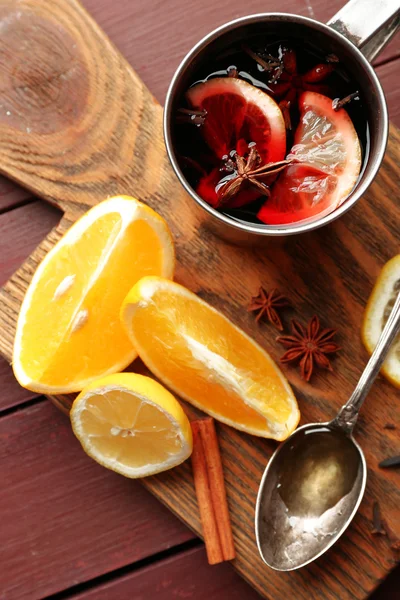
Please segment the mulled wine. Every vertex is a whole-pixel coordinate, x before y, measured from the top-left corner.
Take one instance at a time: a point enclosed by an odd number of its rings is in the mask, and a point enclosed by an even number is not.
[[[174,133],[176,152],[181,169],[190,184],[200,197],[217,210],[236,220],[260,224],[273,225],[311,221],[330,213],[343,203],[356,184],[368,155],[368,123],[363,99],[345,67],[334,54],[324,55],[311,45],[288,39],[270,40],[265,44],[259,36],[244,43],[236,43],[216,56],[212,63],[201,64],[193,74],[191,84],[179,100],[175,116]]]

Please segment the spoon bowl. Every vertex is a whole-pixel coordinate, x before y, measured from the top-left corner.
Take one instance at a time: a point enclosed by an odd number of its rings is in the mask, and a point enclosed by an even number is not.
[[[328,423],[301,426],[276,451],[272,457],[262,479],[256,507],[256,535],[259,551],[265,563],[275,570],[288,571],[302,567],[321,555],[336,541],[348,526],[358,508],[365,490],[367,470],[364,455],[360,447],[352,437]]]
[[[273,454],[262,477],[257,500],[255,522],[257,545],[262,558],[272,568],[282,571],[290,571],[301,567],[316,559],[335,543],[350,523],[363,497],[366,483],[367,467],[364,454],[352,435],[361,407],[400,329],[400,297],[399,293],[373,353],[368,362],[353,393],[330,423],[314,423],[298,428]]]

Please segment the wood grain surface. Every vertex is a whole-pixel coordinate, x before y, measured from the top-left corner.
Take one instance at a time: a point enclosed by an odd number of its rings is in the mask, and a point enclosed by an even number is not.
[[[244,581],[238,581],[234,572],[227,563],[217,565],[212,568],[208,565],[205,551],[202,547],[189,550],[180,555],[159,562],[96,587],[89,591],[69,596],[73,600],[132,600],[134,594],[135,600],[149,599],[164,600],[180,599],[185,600],[260,600],[259,594],[248,587]]]
[[[62,213],[51,206],[47,205],[42,202],[36,201],[27,206],[15,209],[9,214],[0,215],[0,284],[3,285],[18,267],[52,229],[56,227],[62,216]],[[40,226],[32,229],[32,217],[39,219]]]
[[[109,0],[84,0],[83,3],[138,74],[160,103],[164,103],[166,91],[175,70],[186,53],[207,33],[230,20],[251,14],[280,11],[299,14],[326,22],[343,6],[345,0],[265,0],[249,0],[242,2],[235,0],[207,0],[190,4],[190,11],[186,0],[174,0],[169,2],[167,10],[162,0],[148,0],[144,3],[130,0],[117,0],[116,11]],[[398,35],[389,44],[376,61],[378,65],[400,55],[400,45]]]
[[[21,204],[25,201],[30,198],[31,195],[29,191],[21,187],[17,187],[9,180],[2,176],[0,176],[0,214],[8,210],[13,207],[17,206]]]
[[[0,406],[0,415],[4,411],[12,408],[38,397],[37,393],[25,389],[18,385],[8,362],[2,357],[0,357],[0,379],[1,383]]]
[[[0,95],[7,108],[0,118],[0,162],[3,172],[61,208],[67,214],[0,293],[0,351],[10,360],[17,312],[25,289],[39,260],[83,210],[112,193],[132,193],[158,210],[169,222],[177,243],[177,279],[214,305],[255,338],[277,359],[282,351],[275,342],[275,332],[267,325],[256,326],[253,317],[243,309],[260,284],[277,287],[292,298],[298,316],[304,320],[317,311],[324,325],[337,326],[343,351],[335,362],[336,375],[318,374],[312,385],[303,383],[294,369],[287,372],[299,400],[304,422],[330,418],[349,394],[367,358],[359,339],[362,311],[381,264],[398,251],[398,222],[400,215],[397,199],[400,134],[393,128],[384,166],[367,195],[345,217],[324,229],[302,237],[277,240],[264,250],[237,249],[215,238],[192,211],[192,205],[173,176],[165,154],[161,132],[161,107],[75,0],[2,2],[0,16],[7,24],[0,42],[12,55],[12,61],[2,66],[10,75]],[[267,441],[257,440],[221,425],[219,432],[238,557],[234,567],[262,593],[278,600],[285,597],[308,598],[314,589],[321,599],[365,598],[396,563],[397,557],[389,550],[386,538],[376,539],[370,537],[370,516],[373,499],[380,498],[383,514],[400,536],[399,489],[395,474],[377,469],[379,460],[398,446],[397,432],[381,430],[386,421],[399,421],[398,393],[381,379],[374,388],[360,420],[356,437],[365,448],[370,474],[366,496],[354,523],[334,549],[310,567],[288,574],[279,574],[264,567],[255,548],[253,526],[255,496],[262,471],[275,445]],[[201,531],[189,464],[143,483],[198,533]],[[31,41],[30,52],[21,52],[16,42],[23,37]]]
[[[377,68],[377,73],[384,89],[388,106],[390,119],[400,128],[400,103],[398,97],[397,86],[393,84],[398,80],[400,73],[399,59],[382,65]],[[398,44],[400,48],[400,43],[398,43]]]
[[[165,507],[148,495],[139,482],[126,479],[102,468],[83,453],[64,415],[47,401],[42,401],[35,405],[0,419],[0,479],[7,484],[7,493],[0,494],[1,533],[0,556],[0,600],[28,600],[42,598],[149,556],[192,539],[195,535],[176,519],[172,519]],[[16,466],[17,462],[24,465],[23,474]]]
[[[148,566],[140,568],[125,575],[117,575],[107,582],[100,581],[90,589],[76,594],[72,593],[63,597],[72,600],[170,600],[174,598],[185,600],[260,600],[260,595],[243,581],[239,579],[232,569],[226,563],[210,567],[207,562],[204,548],[195,548]],[[380,587],[379,592],[372,594],[368,600],[398,600],[398,585],[392,573]],[[309,592],[309,600],[319,600],[318,591],[314,589]],[[298,600],[293,595],[289,600]],[[270,600],[275,599],[270,595]]]

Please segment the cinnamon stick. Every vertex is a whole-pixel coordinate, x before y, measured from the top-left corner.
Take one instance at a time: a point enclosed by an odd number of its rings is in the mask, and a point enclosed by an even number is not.
[[[214,564],[235,558],[235,552],[226,493],[221,459],[215,426],[212,417],[191,422],[193,437],[192,467],[196,492],[198,501],[208,562]]]

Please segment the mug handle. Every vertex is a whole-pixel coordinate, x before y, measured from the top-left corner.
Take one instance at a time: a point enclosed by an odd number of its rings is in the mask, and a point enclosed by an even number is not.
[[[369,62],[372,62],[375,58],[382,50],[400,27],[400,4],[399,0],[350,0],[336,15],[329,20],[327,24],[348,39],[359,48]]]

